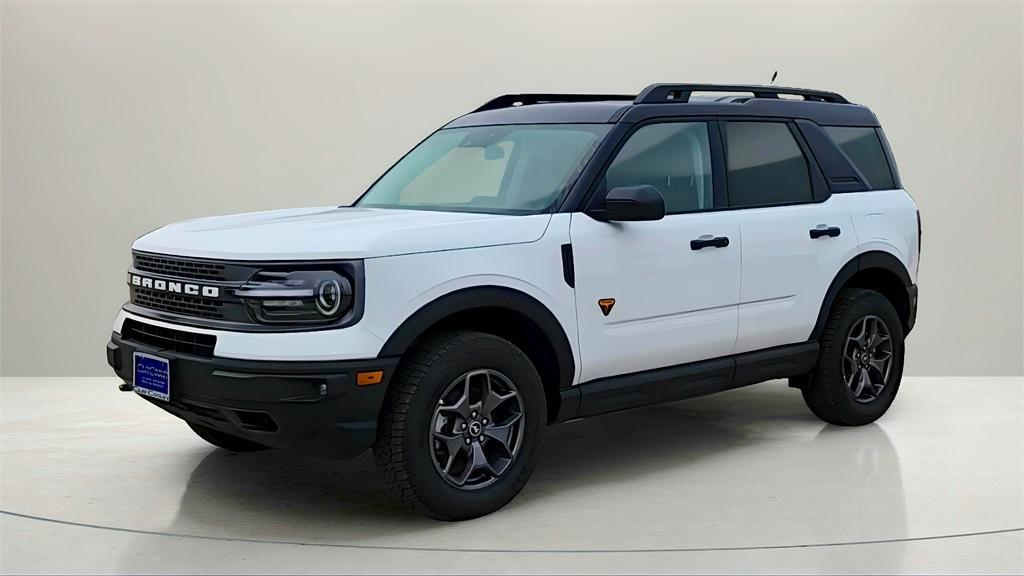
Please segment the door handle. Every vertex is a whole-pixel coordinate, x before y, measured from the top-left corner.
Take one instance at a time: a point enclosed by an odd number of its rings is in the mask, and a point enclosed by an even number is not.
[[[690,244],[691,250],[697,251],[707,247],[723,248],[729,246],[729,241],[728,237],[720,236],[722,237],[713,237],[710,235],[705,235],[691,241]]]
[[[821,224],[821,226],[811,229],[809,233],[811,239],[816,239],[823,236],[834,237],[838,237],[841,233],[841,229],[835,226],[827,227]]]

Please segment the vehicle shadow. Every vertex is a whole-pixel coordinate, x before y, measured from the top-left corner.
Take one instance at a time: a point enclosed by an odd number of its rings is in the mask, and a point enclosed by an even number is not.
[[[888,525],[885,536],[905,534],[905,515],[898,457],[885,432],[877,424],[850,430],[824,425],[808,413],[798,393],[776,384],[728,392],[710,397],[634,410],[561,425],[548,429],[543,456],[528,486],[511,505],[494,515],[464,523],[442,523],[420,517],[397,506],[384,491],[370,453],[342,463],[276,451],[239,455],[212,448],[191,473],[175,518],[166,533],[292,542],[427,547],[458,541],[467,530],[500,532],[518,524],[564,522],[607,522],[602,506],[622,498],[663,524],[664,499],[655,492],[671,491],[672,518],[687,519],[677,545],[683,546],[709,522],[747,524],[744,508],[775,519],[764,520],[766,531],[779,526],[795,527],[795,537],[828,542],[830,534],[817,532],[834,520],[832,493],[810,497],[796,492],[803,483],[833,479],[838,494],[864,485],[886,509],[866,510],[865,514],[883,514]],[[756,460],[769,442],[780,460],[806,459],[819,474],[813,479],[800,478],[794,468],[770,465],[776,459]],[[529,534],[517,536],[510,549],[581,549],[580,542],[533,541]],[[628,535],[637,526],[605,526],[602,531],[624,530],[620,548],[652,547],[640,534],[630,541]],[[708,501],[720,499],[731,512],[713,510],[715,520],[690,511],[709,510]],[[768,514],[779,498],[802,502],[802,507],[783,502],[778,513]],[[746,461],[757,467],[748,473],[761,478],[746,478]],[[715,475],[726,475],[717,494]]]

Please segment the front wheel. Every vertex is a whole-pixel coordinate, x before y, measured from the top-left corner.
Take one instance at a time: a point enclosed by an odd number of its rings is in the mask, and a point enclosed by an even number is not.
[[[393,379],[373,451],[389,488],[406,507],[444,521],[463,520],[488,514],[507,504],[525,485],[535,465],[547,419],[542,382],[528,357],[510,342],[493,335],[476,332],[454,332],[436,336],[414,350]]]
[[[883,295],[875,291],[862,289],[844,289],[838,296],[820,342],[820,355],[816,369],[799,383],[805,402],[814,414],[828,423],[847,426],[868,424],[882,416],[894,401],[902,376],[904,352],[904,335],[902,325],[894,307]]]

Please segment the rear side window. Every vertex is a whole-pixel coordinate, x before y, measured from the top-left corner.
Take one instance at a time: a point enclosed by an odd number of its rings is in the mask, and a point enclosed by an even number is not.
[[[808,202],[813,199],[810,177],[807,160],[788,126],[779,122],[726,122],[726,142],[729,202],[731,206],[742,207]]]
[[[822,126],[826,132],[868,181],[868,187],[873,190],[895,189],[894,180],[878,135],[875,129],[871,127],[854,127]]]
[[[712,172],[708,128],[705,122],[684,122],[680,123],[660,123],[641,127],[630,137],[607,170],[606,177],[607,189],[623,186],[648,185],[657,188],[664,198],[667,214],[707,210],[713,208]]]

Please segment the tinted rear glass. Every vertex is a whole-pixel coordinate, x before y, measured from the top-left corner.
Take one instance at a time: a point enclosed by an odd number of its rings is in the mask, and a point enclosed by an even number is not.
[[[824,126],[823,128],[831,138],[861,172],[868,181],[869,188],[873,190],[880,190],[891,189],[895,187],[892,175],[876,130],[871,127],[850,127]]]
[[[812,192],[807,161],[787,125],[779,122],[760,122],[732,121],[727,123],[726,139],[729,205],[734,206],[759,206],[812,201]]]

